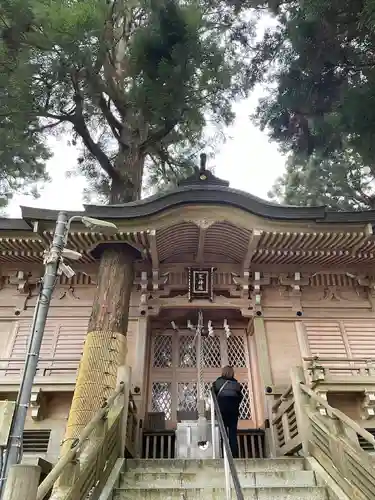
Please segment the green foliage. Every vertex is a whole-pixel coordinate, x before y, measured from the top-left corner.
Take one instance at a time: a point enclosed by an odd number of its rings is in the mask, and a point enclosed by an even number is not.
[[[250,68],[255,82],[266,82],[270,84],[268,96],[261,100],[254,117],[261,128],[267,130],[271,138],[279,143],[283,151],[291,153],[293,158],[283,179],[278,181],[278,186],[285,195],[285,199],[297,203],[327,202],[329,206],[362,208],[374,205],[368,199],[367,177],[363,165],[372,165],[375,153],[375,68],[373,54],[375,43],[375,0],[287,0],[276,6],[269,6],[278,22],[277,28],[267,32],[257,47],[256,65]],[[299,180],[306,181],[307,185],[299,186]],[[358,166],[353,164],[353,157],[358,161]],[[358,194],[365,192],[366,196]]]
[[[346,149],[344,153],[338,153],[332,158],[320,158],[313,155],[307,160],[300,162],[295,156],[289,159],[285,174],[277,180],[269,196],[277,201],[291,205],[310,206],[317,206],[324,205],[331,209],[340,210],[364,210],[370,208],[375,209],[375,168],[364,166],[358,154]]]
[[[189,154],[181,158],[181,153],[196,149],[201,143],[206,124],[214,122],[218,127],[229,124],[233,120],[232,103],[236,97],[246,95],[251,85],[250,75],[246,68],[250,42],[254,35],[254,24],[247,21],[245,9],[254,2],[235,0],[131,0],[56,0],[52,3],[41,0],[3,0],[0,13],[2,84],[9,89],[12,81],[13,96],[1,96],[0,106],[16,135],[29,137],[33,147],[19,149],[19,155],[23,161],[42,169],[48,153],[45,140],[47,133],[71,133],[71,143],[83,145],[79,168],[89,179],[89,186],[98,194],[115,202],[131,200],[139,196],[144,167],[148,166],[164,181],[191,169],[193,162]]]
[[[0,42],[0,163],[1,167],[0,174],[0,207],[6,206],[14,192],[22,192],[37,196],[37,183],[48,179],[44,163],[49,157],[48,151],[41,139],[43,132],[40,128],[39,121],[35,119],[29,105],[33,97],[28,74],[23,65],[24,60],[21,54],[16,62],[17,50],[17,40],[23,35],[13,33],[15,43],[13,47],[7,47],[4,41]],[[27,17],[22,2],[19,6],[20,20],[20,26]],[[11,44],[12,38],[8,38],[7,43]],[[3,8],[8,5],[5,1]]]
[[[290,0],[281,5],[277,13],[278,27],[274,32],[268,32],[258,46],[259,57],[268,70],[266,74],[259,75],[258,80],[266,76],[276,85],[267,97],[262,100],[257,111],[257,117],[262,128],[269,127],[271,136],[289,150],[309,155],[313,152],[325,156],[342,150],[344,143],[361,153],[365,161],[374,156],[368,130],[375,130],[375,116],[373,109],[375,73],[371,49],[374,45],[375,35],[369,16],[371,2],[360,0],[334,0],[330,2],[319,0],[296,1]]]

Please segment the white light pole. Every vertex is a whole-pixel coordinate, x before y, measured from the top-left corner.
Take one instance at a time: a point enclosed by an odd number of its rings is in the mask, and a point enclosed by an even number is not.
[[[7,447],[4,458],[0,484],[2,497],[5,489],[4,485],[11,466],[21,462],[22,456],[22,446],[23,434],[35,376],[48,313],[51,299],[57,280],[57,276],[63,272],[70,278],[74,274],[73,270],[62,261],[64,257],[77,260],[81,257],[80,253],[65,248],[71,223],[75,221],[80,221],[87,227],[98,232],[115,234],[118,230],[115,224],[84,216],[74,216],[69,218],[65,212],[59,212],[57,220],[53,240],[44,260],[45,271],[35,309],[30,335],[30,339],[20,386],[17,399]]]

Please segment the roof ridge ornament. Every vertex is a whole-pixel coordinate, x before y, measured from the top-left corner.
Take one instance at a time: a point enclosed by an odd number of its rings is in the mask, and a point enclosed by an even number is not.
[[[205,173],[206,169],[207,155],[205,153],[201,153],[200,156],[200,173]]]
[[[195,171],[192,175],[178,183],[178,186],[194,186],[199,185],[216,186],[220,186],[229,187],[229,182],[225,180],[221,179],[217,177],[206,167],[207,161],[207,157],[206,153],[200,153],[200,165],[199,169],[195,166]]]

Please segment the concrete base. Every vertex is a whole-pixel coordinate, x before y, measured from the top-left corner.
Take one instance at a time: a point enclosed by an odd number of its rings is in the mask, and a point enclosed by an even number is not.
[[[208,445],[206,449],[202,449],[198,447],[199,431],[197,421],[183,421],[177,424],[176,435],[176,458],[191,459],[206,459],[219,458],[220,456],[219,448],[220,444],[218,426],[215,427],[215,457],[213,454],[211,427],[210,422],[207,422],[207,436],[209,440]]]

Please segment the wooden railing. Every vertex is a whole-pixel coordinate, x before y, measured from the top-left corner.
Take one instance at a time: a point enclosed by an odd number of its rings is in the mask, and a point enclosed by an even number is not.
[[[317,357],[307,357],[303,358],[310,381],[315,382],[323,381],[327,379],[352,376],[368,378],[369,377],[375,377],[375,359],[355,358],[329,358],[315,356]]]
[[[274,435],[278,455],[287,455],[295,453],[301,446],[301,442],[299,434],[295,410],[295,405],[292,386],[289,386],[282,396],[276,402],[273,406],[272,409],[274,413],[272,420]]]
[[[171,459],[175,458],[175,431],[171,430],[151,430],[147,431],[147,430],[143,432],[142,454],[142,458],[149,459]]]
[[[99,498],[100,494],[117,462],[125,457],[125,453],[134,457],[137,449],[137,439],[139,430],[136,406],[129,391],[130,385],[130,370],[123,368],[119,373],[119,382],[118,387],[81,433],[79,437],[72,442],[70,448],[64,453],[50,472],[39,486],[36,497],[29,493],[28,500],[44,500],[53,489],[51,499],[68,500],[83,500],[87,498]],[[21,497],[11,496],[15,499],[21,500]]]
[[[368,432],[339,410],[331,407],[325,399],[321,397],[305,384],[303,368],[292,369],[292,384],[283,395],[273,406],[272,430],[276,447],[276,455],[290,455],[298,452],[306,456],[312,456],[325,470],[333,479],[346,495],[357,500],[373,500],[375,492],[375,470],[373,456],[361,449],[358,439],[358,435],[368,444],[371,450],[375,449],[375,438]]]
[[[77,372],[79,364],[80,358],[67,358],[55,357],[45,358],[41,357],[38,361],[36,376],[46,376],[53,375],[57,373],[65,375],[68,374],[73,374]],[[0,377],[16,377],[20,375],[24,367],[25,362],[25,358],[20,357],[18,358],[15,357],[11,358],[0,358]]]
[[[171,459],[175,458],[175,442],[176,438],[174,430],[143,430],[143,440],[142,444],[141,457],[145,459]],[[249,431],[239,430],[237,434],[237,440],[239,451],[239,458],[243,459],[258,458],[265,458],[266,454],[265,449],[265,432],[261,429],[254,429]]]

